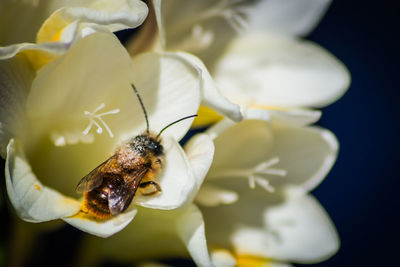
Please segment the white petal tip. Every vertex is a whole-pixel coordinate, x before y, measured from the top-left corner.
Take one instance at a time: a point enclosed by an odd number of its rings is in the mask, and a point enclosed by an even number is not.
[[[86,215],[87,214],[79,213],[73,217],[63,218],[64,221],[73,226],[81,230],[90,234],[104,238],[111,236],[125,228],[133,219],[137,213],[137,209],[133,208],[132,209],[109,219],[103,220],[97,220]]]

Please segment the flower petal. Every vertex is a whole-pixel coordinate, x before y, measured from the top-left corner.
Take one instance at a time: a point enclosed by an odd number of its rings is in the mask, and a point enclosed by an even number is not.
[[[186,246],[186,247],[197,266],[214,266],[211,261],[207,246],[207,243],[205,234],[204,223],[202,215],[199,209],[195,205],[191,205],[182,217],[180,217],[176,224],[178,234]]]
[[[209,179],[213,180],[219,177],[228,182],[230,178],[237,177],[239,172],[244,172],[242,179],[257,174],[266,179],[275,189],[290,185],[300,186],[305,192],[313,189],[323,180],[335,162],[338,149],[338,143],[334,135],[330,131],[314,127],[297,127],[290,125],[270,123],[259,120],[246,120],[234,125],[228,121],[222,121],[206,132],[215,136],[216,151],[213,164],[209,172]],[[270,165],[269,168],[256,169],[263,164]],[[224,173],[228,175],[220,176]]]
[[[149,208],[158,209],[174,209],[179,207],[186,203],[189,198],[192,198],[192,195],[196,187],[196,179],[187,157],[186,157],[185,153],[178,143],[173,138],[164,141],[164,146],[166,150],[165,166],[161,175],[158,180],[159,183],[163,191],[154,196],[139,196],[134,200],[136,205],[138,205]]]
[[[208,128],[206,132],[210,137],[210,138],[214,140],[216,138],[225,131],[234,125],[236,124],[232,121],[228,119],[225,119],[221,121]]]
[[[271,115],[272,119],[273,122],[279,124],[283,124],[295,126],[304,126],[315,123],[316,122],[320,119],[322,113],[318,110],[302,109],[290,109],[286,110],[271,110],[269,111]]]
[[[313,30],[325,13],[331,2],[331,0],[305,0],[301,1],[281,0],[269,0],[267,1],[259,1],[245,12],[248,19],[248,24],[249,31],[262,31],[281,34],[302,36],[306,35]]]
[[[153,6],[155,14],[156,19],[157,27],[158,32],[161,45],[162,48],[165,48],[166,39],[165,36],[165,31],[163,22],[162,11],[162,1],[160,0],[155,0],[151,1],[151,3]]]
[[[133,58],[133,61],[136,67],[134,73],[134,80],[137,87],[141,93],[144,104],[148,111],[151,130],[158,132],[168,124],[189,115],[195,115],[200,105],[201,97],[201,87],[197,71],[189,64],[174,53],[143,53]],[[177,140],[181,139],[189,129],[193,119],[188,119],[177,124],[163,132],[163,136],[167,135],[172,136]],[[159,76],[158,80],[154,78]]]
[[[283,194],[277,193],[266,195],[264,191],[258,188],[251,191],[240,191],[243,186],[231,184],[232,188],[239,192],[240,200],[231,205],[212,207],[201,207],[207,229],[208,244],[224,248],[234,247],[235,254],[253,256],[274,259],[280,261],[289,261],[301,263],[309,263],[321,261],[331,256],[337,251],[339,244],[338,238],[335,228],[323,208],[311,196],[294,193]],[[224,223],[220,223],[220,218],[224,218]]]
[[[197,134],[190,139],[188,143],[186,143],[184,148],[196,179],[196,183],[197,189],[201,186],[206,175],[211,165],[213,159],[214,153],[215,147],[214,149],[214,144],[210,137],[206,134]]]
[[[201,251],[195,255],[207,258],[207,254],[204,253],[204,238],[199,235],[201,231],[201,215],[193,205],[189,205],[175,210],[157,210],[138,207],[138,213],[133,222],[128,225],[124,230],[111,237],[101,241],[97,238],[89,237],[84,240],[83,250],[86,262],[83,266],[92,266],[94,258],[101,254],[103,258],[112,259],[117,259],[123,262],[129,262],[143,260],[153,260],[159,258],[180,258],[189,256],[187,250],[181,239],[183,238],[191,244],[195,243],[196,247]],[[197,262],[205,262],[205,260],[200,260]]]
[[[299,186],[306,191],[310,191],[316,187],[326,176],[329,172],[337,158],[339,144],[335,136],[328,130],[316,127],[290,127],[281,126],[273,128],[274,141],[274,145],[269,152],[271,156],[272,154],[279,158],[279,166],[287,171],[286,177],[268,176],[270,183],[277,187],[289,184]]]
[[[198,74],[202,90],[203,104],[215,110],[221,114],[235,121],[239,121],[243,119],[240,109],[238,105],[231,102],[223,95],[220,92],[216,86],[210,74],[205,66],[202,61],[198,58],[188,53],[179,52],[175,54],[183,59],[195,69]]]
[[[217,170],[224,169],[228,169],[249,168],[259,163],[264,160],[268,160],[271,156],[269,152],[274,143],[274,136],[270,124],[264,121],[258,120],[245,120],[237,124],[233,124],[225,120],[211,128],[211,131],[216,132],[216,130],[221,125],[220,129],[218,129],[219,133],[214,134],[216,137],[214,141],[216,149],[213,164],[208,175],[212,176]]]
[[[242,111],[243,115],[245,119],[253,119],[258,120],[271,121],[271,114],[270,110],[266,109],[256,109],[252,108],[244,107]]]
[[[325,260],[334,254],[338,250],[339,242],[335,228],[324,210],[313,197],[307,195],[298,197],[291,197],[281,205],[264,210],[262,214],[264,229],[253,227],[239,227],[232,238],[236,251],[240,254],[249,254],[256,255],[294,262],[303,263],[313,263]]]
[[[350,81],[350,76],[348,71],[342,63],[327,51],[313,43],[289,38],[256,34],[237,37],[230,45],[216,67],[213,77],[224,94],[232,101],[237,103],[287,107],[320,107],[328,105],[342,96],[348,88]]]
[[[132,220],[135,216],[137,212],[137,208],[128,208],[130,209],[118,215],[106,220],[100,221],[92,220],[85,217],[80,214],[72,217],[63,218],[64,221],[73,226],[81,230],[90,234],[105,238],[115,234],[125,228]]]
[[[10,138],[17,136],[18,130],[25,121],[24,111],[26,98],[35,73],[28,61],[26,57],[22,55],[19,55],[9,59],[0,60],[0,154],[4,159],[6,156],[6,148]]]
[[[305,126],[317,122],[321,116],[321,112],[317,110],[304,109],[296,108],[285,108],[269,106],[264,106],[250,105],[250,107],[243,107],[242,109],[243,117],[246,119],[252,119],[268,121],[272,123],[296,126]]]
[[[53,60],[58,56],[62,55],[64,53],[68,50],[69,46],[68,44],[60,43],[49,43],[39,44],[24,43],[20,44],[11,45],[6,47],[0,47],[0,60],[12,58],[13,57],[20,53],[24,54],[26,56],[30,63],[34,68],[36,70],[40,68],[44,65]]]
[[[236,264],[236,260],[232,254],[227,250],[223,249],[216,249],[218,250],[213,250],[211,254],[213,264],[218,267],[233,267],[237,266]]]
[[[105,28],[111,31],[116,31],[128,28],[133,28],[142,24],[148,13],[148,8],[144,2],[137,0],[99,0],[95,1],[91,1],[88,6],[63,7],[54,12],[44,23],[40,29],[37,36],[37,42],[40,43],[52,41],[56,35],[60,34],[68,25],[76,21],[80,23],[92,23],[105,26]],[[64,39],[64,41],[72,41],[70,40]]]
[[[40,183],[40,182],[33,173],[29,164],[25,158],[20,144],[12,139],[7,148],[6,169],[5,167],[7,191],[11,202],[19,216],[25,221],[34,222],[40,222],[52,220],[76,214],[80,208],[80,203],[73,199],[66,197],[54,190],[47,187]]]

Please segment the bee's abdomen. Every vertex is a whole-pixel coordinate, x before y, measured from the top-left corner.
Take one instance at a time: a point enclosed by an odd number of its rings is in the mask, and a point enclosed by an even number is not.
[[[120,187],[124,182],[123,178],[118,175],[109,173],[105,173],[103,177],[103,181],[101,185],[91,191],[85,193],[84,196],[85,200],[83,204],[83,210],[87,212],[95,217],[100,219],[104,219],[108,218],[112,216],[109,209],[108,200],[108,196],[111,190],[114,188]]]

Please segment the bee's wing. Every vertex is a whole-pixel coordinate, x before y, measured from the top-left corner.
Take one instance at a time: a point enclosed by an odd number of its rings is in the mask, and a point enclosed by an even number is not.
[[[112,215],[116,215],[124,211],[128,207],[132,200],[143,178],[147,172],[149,168],[141,168],[132,172],[129,176],[124,179],[125,183],[124,186],[113,188],[110,192],[108,196],[108,201],[109,209]]]
[[[102,184],[103,180],[103,176],[102,174],[107,167],[108,163],[112,161],[115,157],[116,156],[112,156],[98,166],[80,180],[76,188],[76,192],[80,193],[87,192],[88,192],[96,188]]]

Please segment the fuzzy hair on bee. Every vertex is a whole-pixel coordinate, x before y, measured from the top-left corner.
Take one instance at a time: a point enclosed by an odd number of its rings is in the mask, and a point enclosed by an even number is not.
[[[77,193],[84,193],[84,198],[81,211],[95,217],[97,219],[107,219],[124,211],[129,207],[138,190],[140,191],[141,195],[150,196],[162,192],[161,186],[155,181],[162,171],[165,160],[164,148],[160,136],[163,131],[174,124],[197,115],[192,115],[184,117],[167,125],[157,134],[150,131],[147,113],[140,96],[135,86],[131,85],[140,103],[145,117],[147,128],[145,132],[132,138],[128,141],[117,147],[113,155],[106,160],[81,179],[76,188]]]

